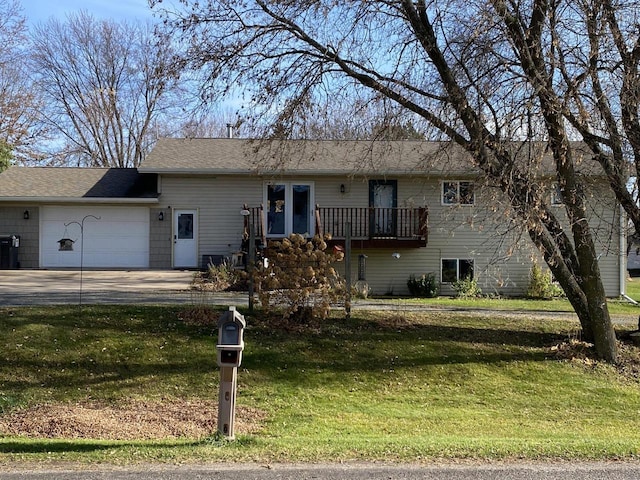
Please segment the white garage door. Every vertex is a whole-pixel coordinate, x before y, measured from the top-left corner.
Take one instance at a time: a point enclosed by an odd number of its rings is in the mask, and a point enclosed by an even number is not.
[[[80,267],[82,259],[82,267],[105,268],[149,268],[149,208],[124,206],[120,207],[72,207],[54,206],[41,208],[40,243],[40,263],[42,268],[69,267]],[[61,250],[58,241],[66,237],[74,241],[71,250]],[[100,217],[97,221],[94,217]]]

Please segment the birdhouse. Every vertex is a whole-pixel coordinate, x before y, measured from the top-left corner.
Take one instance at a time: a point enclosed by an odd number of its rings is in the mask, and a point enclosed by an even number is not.
[[[73,248],[74,240],[67,238],[63,238],[59,240],[58,239],[59,247],[59,251],[73,251]]]

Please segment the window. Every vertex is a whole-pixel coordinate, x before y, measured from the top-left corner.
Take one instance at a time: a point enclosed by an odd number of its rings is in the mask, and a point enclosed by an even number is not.
[[[266,207],[265,211],[267,236],[276,237],[284,237],[294,233],[310,236],[314,235],[313,214],[313,187],[311,183],[284,182],[280,183],[270,183],[265,186]]]
[[[441,275],[442,283],[454,283],[457,281],[465,279],[474,279],[474,263],[473,259],[441,259]]]
[[[474,183],[470,181],[442,181],[442,205],[473,205],[475,200],[474,195]]]
[[[177,239],[194,239],[194,213],[179,213],[177,221]]]

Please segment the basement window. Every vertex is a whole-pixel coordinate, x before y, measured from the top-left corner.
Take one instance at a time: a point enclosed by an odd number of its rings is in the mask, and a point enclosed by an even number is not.
[[[454,283],[461,280],[468,279],[473,280],[474,276],[474,259],[466,259],[450,258],[441,260],[441,275],[442,283]]]

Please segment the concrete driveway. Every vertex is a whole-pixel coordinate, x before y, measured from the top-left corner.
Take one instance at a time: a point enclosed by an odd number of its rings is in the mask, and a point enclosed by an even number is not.
[[[209,303],[219,302],[225,304],[235,300],[246,303],[246,297],[236,299],[237,296],[221,294],[215,296],[194,291],[190,289],[194,275],[194,271],[170,270],[85,270],[81,272],[77,270],[0,270],[0,306],[39,305],[53,304],[138,303],[201,303],[205,300]]]
[[[247,292],[202,292],[190,289],[195,272],[182,270],[85,270],[81,273],[77,270],[0,270],[0,306],[52,305],[67,304],[165,304],[219,305],[243,307],[249,306]],[[486,315],[490,312],[485,309],[459,309],[451,307],[438,307],[405,303],[399,299],[367,300],[353,299],[352,310],[368,310],[429,311],[455,311],[479,315]],[[558,318],[578,322],[574,312],[550,312],[510,311],[490,311],[493,316]],[[612,321],[617,324],[638,325],[638,319],[635,314],[612,316]]]

